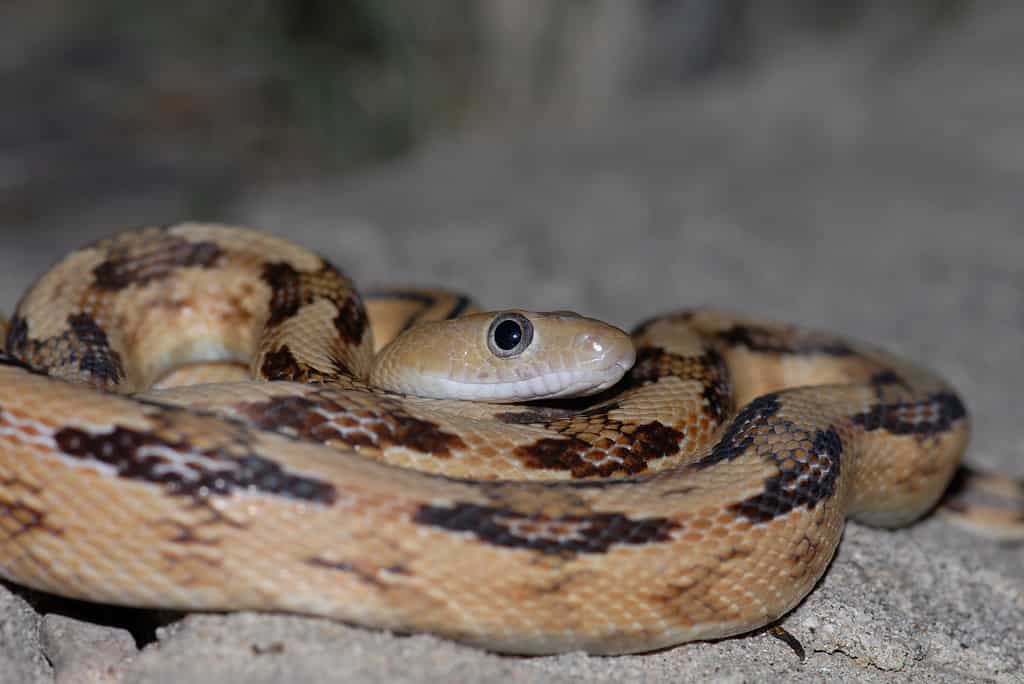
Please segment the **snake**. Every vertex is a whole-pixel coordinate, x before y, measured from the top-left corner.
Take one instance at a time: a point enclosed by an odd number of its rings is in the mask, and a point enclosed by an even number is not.
[[[808,328],[709,309],[677,310],[648,319],[630,331],[567,311],[482,311],[466,297],[442,290],[395,289],[365,296],[327,259],[270,233],[219,224],[185,223],[119,233],[70,254],[30,286],[10,317],[0,360],[0,576],[28,588],[94,602],[185,610],[287,612],[402,633],[425,632],[497,652],[535,655],[580,650],[597,654],[633,653],[751,632],[784,616],[812,590],[836,552],[847,518],[882,528],[906,525],[931,511],[953,477],[970,437],[969,415],[960,395],[942,377],[873,346]]]

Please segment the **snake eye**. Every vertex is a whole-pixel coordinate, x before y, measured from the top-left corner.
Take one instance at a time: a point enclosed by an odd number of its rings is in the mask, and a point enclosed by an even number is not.
[[[517,313],[509,312],[497,315],[490,325],[487,336],[488,347],[493,354],[500,358],[509,358],[520,354],[532,343],[533,333],[533,325],[526,317]]]

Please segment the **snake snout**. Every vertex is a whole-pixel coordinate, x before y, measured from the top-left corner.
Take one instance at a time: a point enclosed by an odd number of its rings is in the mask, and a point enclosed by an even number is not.
[[[577,359],[578,368],[584,369],[580,375],[588,374],[591,387],[577,390],[576,395],[585,396],[602,391],[617,383],[634,364],[636,359],[636,350],[630,336],[621,330],[611,325],[590,321],[595,330],[582,336],[581,354],[590,357]]]

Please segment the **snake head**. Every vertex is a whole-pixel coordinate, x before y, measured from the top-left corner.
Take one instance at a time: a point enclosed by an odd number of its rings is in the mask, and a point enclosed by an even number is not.
[[[615,326],[571,312],[530,312],[519,309],[467,315],[456,319],[426,323],[407,330],[379,352],[369,378],[371,384],[396,392],[427,397],[502,403],[591,395],[613,386],[634,364],[636,353],[629,335]]]

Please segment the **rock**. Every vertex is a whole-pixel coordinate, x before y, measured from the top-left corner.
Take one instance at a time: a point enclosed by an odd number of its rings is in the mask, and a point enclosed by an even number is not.
[[[24,599],[13,593],[5,586],[0,583],[0,682],[15,682],[27,684],[33,684],[53,681],[53,670],[40,649],[40,617]]]
[[[121,681],[121,664],[137,653],[134,639],[127,630],[86,622],[55,614],[48,614],[43,618],[42,625],[41,642],[44,654],[54,668],[56,684],[115,684]]]

